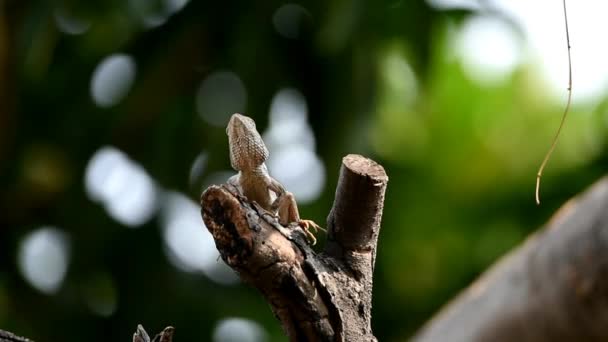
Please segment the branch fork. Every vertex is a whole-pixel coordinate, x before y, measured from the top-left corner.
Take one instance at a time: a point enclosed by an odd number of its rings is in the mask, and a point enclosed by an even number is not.
[[[202,214],[204,222],[213,236],[222,259],[239,274],[244,281],[254,286],[263,294],[291,341],[376,341],[371,329],[372,277],[385,192],[388,178],[382,166],[359,155],[344,156],[334,203],[328,218],[328,238],[324,249],[320,254],[313,251],[306,241],[304,233],[296,224],[285,228],[278,223],[277,219],[226,186],[212,186],[205,190],[201,197]]]

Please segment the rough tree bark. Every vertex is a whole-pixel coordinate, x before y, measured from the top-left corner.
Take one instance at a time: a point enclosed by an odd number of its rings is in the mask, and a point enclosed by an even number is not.
[[[24,337],[18,336],[10,332],[2,330],[0,330],[0,342],[33,342],[33,341]]]
[[[531,237],[520,247],[510,253],[483,275],[426,325],[413,340],[418,342],[445,341],[608,341],[608,178],[604,178],[577,199],[569,201],[557,212],[544,229]]]
[[[174,334],[174,328],[170,326],[166,327],[163,331],[159,333],[151,340],[149,336],[145,330],[142,325],[138,325],[137,329],[133,336],[133,342],[172,342],[173,332]],[[33,342],[33,341],[24,337],[18,336],[8,331],[0,330],[0,342]]]
[[[383,168],[373,161],[358,155],[348,155],[343,160],[334,203],[328,218],[328,239],[323,253],[315,253],[307,243],[304,234],[296,224],[286,228],[279,225],[277,220],[254,203],[248,201],[229,186],[211,186],[201,195],[202,215],[205,223],[212,235],[223,260],[236,271],[245,282],[253,285],[263,294],[291,341],[376,341],[371,329],[372,277],[385,192],[388,178]]]
[[[149,336],[145,330],[142,325],[138,325],[137,329],[133,336],[133,342],[172,342],[174,332],[174,328],[172,326],[168,326],[159,333],[151,340]]]

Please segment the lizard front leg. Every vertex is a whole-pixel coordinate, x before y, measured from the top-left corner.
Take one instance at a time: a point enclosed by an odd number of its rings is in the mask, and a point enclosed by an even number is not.
[[[226,184],[232,187],[227,189],[236,197],[242,200],[246,198],[243,193],[243,190],[240,183],[240,173],[231,177],[227,180]]]
[[[295,221],[303,230],[313,245],[315,245],[317,241],[315,235],[309,230],[312,228],[317,232],[324,229],[311,220],[302,220],[300,217],[295,197],[291,192],[286,191],[282,185],[277,181],[273,179],[270,184],[269,189],[276,193],[277,197],[272,206],[274,212],[278,214],[280,224],[286,226]]]

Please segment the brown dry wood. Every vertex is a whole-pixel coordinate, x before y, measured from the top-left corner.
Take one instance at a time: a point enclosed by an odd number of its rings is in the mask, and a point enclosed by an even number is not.
[[[0,342],[33,342],[33,341],[24,337],[21,337],[14,334],[10,332],[2,330],[0,330]]]
[[[168,326],[159,333],[151,340],[149,336],[145,330],[142,325],[138,325],[136,331],[133,336],[133,342],[172,342],[174,330],[173,326]]]
[[[545,228],[527,240],[524,244],[507,255],[462,293],[423,328],[413,340],[417,342],[447,341],[608,341],[608,176],[598,182],[578,198],[568,202],[554,215]]]
[[[376,341],[371,329],[372,276],[385,192],[388,178],[382,166],[360,155],[349,155],[343,158],[334,204],[328,218],[328,239],[323,253],[315,253],[308,244],[300,228],[295,224],[287,228],[280,226],[275,218],[239,194],[230,186],[212,186],[205,190],[201,197],[202,215],[205,223],[212,235],[223,260],[237,272],[243,280],[257,288],[267,300],[291,341]]]
[[[170,326],[166,327],[161,333],[157,334],[153,340],[150,340],[150,338],[142,326],[138,325],[137,329],[133,336],[133,342],[172,342],[173,332],[174,334],[174,328]],[[0,330],[0,342],[33,342],[32,340],[22,337],[16,335],[8,331]]]

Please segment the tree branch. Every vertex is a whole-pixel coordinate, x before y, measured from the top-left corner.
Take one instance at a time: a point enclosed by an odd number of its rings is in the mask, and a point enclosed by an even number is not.
[[[10,332],[2,330],[0,330],[0,342],[33,342],[33,341],[24,337],[21,337],[14,334]]]
[[[567,202],[552,218],[545,229],[534,235],[521,246],[509,254],[483,275],[444,309],[421,330],[414,340],[419,342],[442,341],[608,341],[608,178],[604,178],[577,199]]]
[[[307,245],[305,235],[295,223],[287,228],[281,226],[275,218],[228,186],[211,186],[201,195],[202,215],[207,227],[213,236],[222,259],[237,272],[244,281],[254,286],[263,294],[291,341],[375,341],[371,328],[371,298],[373,265],[385,191],[388,178],[381,166],[370,160],[358,155],[350,155],[344,158],[334,204],[328,219],[328,242],[324,253],[317,254]]]
[[[172,342],[174,330],[173,326],[168,326],[159,333],[151,340],[149,336],[145,330],[142,325],[138,325],[136,331],[133,336],[133,342]]]

